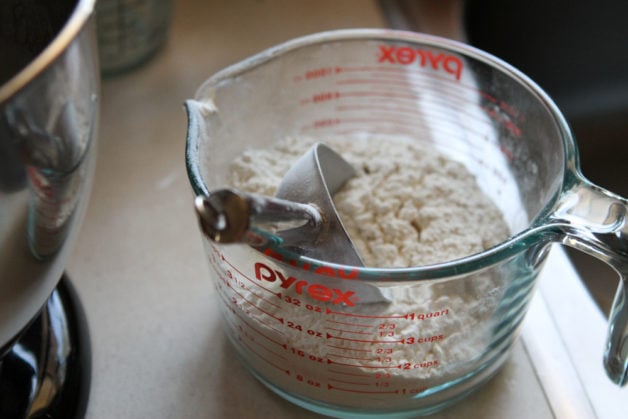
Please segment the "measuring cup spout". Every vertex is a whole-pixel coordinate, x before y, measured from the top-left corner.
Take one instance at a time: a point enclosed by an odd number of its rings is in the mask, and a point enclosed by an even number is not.
[[[562,243],[583,251],[609,264],[621,276],[614,302],[610,312],[606,348],[604,356],[604,364],[609,378],[618,385],[624,386],[628,380],[628,200],[589,183],[583,179],[579,179],[573,188],[563,195],[559,209],[554,215],[556,224],[563,233]]]

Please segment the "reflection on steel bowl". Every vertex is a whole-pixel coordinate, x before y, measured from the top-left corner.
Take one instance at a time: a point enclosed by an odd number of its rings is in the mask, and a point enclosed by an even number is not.
[[[93,173],[98,113],[99,77],[93,18],[94,0],[67,0],[51,2],[32,0],[6,0],[0,6],[0,48],[3,52],[0,70],[0,347],[4,353],[10,343],[41,309],[60,279],[85,209]]]

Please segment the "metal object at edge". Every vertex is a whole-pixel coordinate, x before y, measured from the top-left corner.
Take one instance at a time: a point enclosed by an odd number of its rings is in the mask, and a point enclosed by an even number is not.
[[[86,208],[93,173],[96,148],[95,139],[98,123],[99,74],[93,13],[95,0],[70,0],[46,3],[23,0],[8,0],[0,5],[0,44],[3,50],[3,66],[0,83],[0,357],[9,349],[9,345],[42,308],[60,279]]]

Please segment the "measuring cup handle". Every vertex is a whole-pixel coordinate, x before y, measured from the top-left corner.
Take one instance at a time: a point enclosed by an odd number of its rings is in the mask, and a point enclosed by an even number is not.
[[[625,385],[628,377],[628,200],[590,183],[582,178],[577,178],[573,187],[562,196],[558,209],[554,214],[552,220],[561,232],[560,238],[563,244],[576,248],[605,262],[617,271],[621,280],[610,312],[607,342],[604,358],[604,364],[608,375],[612,381],[621,386]]]

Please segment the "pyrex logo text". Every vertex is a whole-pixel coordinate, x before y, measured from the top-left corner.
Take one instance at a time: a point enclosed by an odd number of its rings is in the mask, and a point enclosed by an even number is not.
[[[323,284],[309,283],[308,281],[290,276],[286,278],[280,271],[274,270],[262,263],[258,262],[254,267],[256,279],[271,282],[280,281],[280,288],[287,289],[293,286],[296,293],[300,295],[305,294],[316,300],[323,302],[330,302],[333,304],[344,304],[348,306],[355,306],[355,302],[350,298],[356,293],[350,290],[345,291],[335,288],[330,288]]]
[[[442,70],[454,76],[456,80],[460,79],[463,66],[462,60],[458,57],[443,53],[436,54],[431,51],[418,48],[403,47],[379,45],[378,63],[387,63],[409,65],[416,62],[419,66],[424,67],[429,65],[435,70]]]

